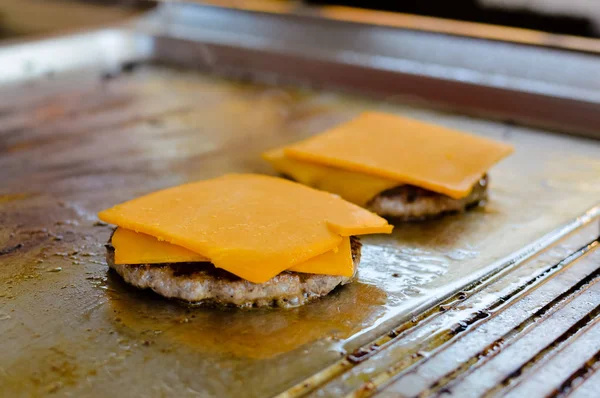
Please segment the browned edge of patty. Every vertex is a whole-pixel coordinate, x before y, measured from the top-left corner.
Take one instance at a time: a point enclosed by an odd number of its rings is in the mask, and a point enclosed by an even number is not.
[[[485,174],[473,187],[470,193],[465,198],[457,199],[419,187],[412,185],[400,185],[379,193],[363,207],[391,221],[410,222],[423,221],[438,218],[444,215],[463,212],[476,207],[485,205],[488,198],[489,175]],[[293,177],[286,174],[280,174],[284,178],[295,181]]]
[[[271,307],[281,307],[285,308],[296,307],[328,294],[338,286],[351,282],[355,277],[309,274],[285,271],[265,283],[257,284],[247,281],[221,269],[216,268],[210,263],[170,263],[158,264],[120,265],[114,263],[114,249],[109,239],[106,256],[107,264],[129,284],[141,289],[150,289],[162,296],[192,305],[237,307],[242,308]],[[357,237],[351,237],[351,248],[355,271],[360,261],[362,245]]]
[[[485,204],[488,197],[489,176],[485,174],[473,187],[471,191],[465,198],[457,199],[419,187],[411,185],[404,185],[392,188],[377,195],[371,200],[367,204],[366,208],[384,217],[394,219],[401,221],[419,221],[436,218],[451,213],[458,213]]]

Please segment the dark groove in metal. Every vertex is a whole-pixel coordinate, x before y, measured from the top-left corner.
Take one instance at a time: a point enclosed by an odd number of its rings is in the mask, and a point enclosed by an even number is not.
[[[378,375],[366,382],[356,390],[356,395],[362,397],[367,397],[372,395],[383,387],[397,378],[407,370],[427,360],[418,352],[425,351],[434,354],[434,350],[439,349],[446,343],[467,330],[474,325],[487,319],[492,315],[496,315],[496,311],[503,308],[507,304],[519,297],[523,292],[532,290],[544,282],[555,273],[571,264],[578,259],[600,244],[600,240],[594,240],[559,262],[545,269],[540,273],[515,289],[511,292],[499,298],[493,302],[484,309],[474,313],[466,319],[453,325],[450,329],[443,330],[432,337],[423,341],[423,342],[417,349],[409,350],[402,360],[394,365],[385,372]]]
[[[555,350],[559,350],[571,340],[579,335],[590,326],[600,321],[600,304],[583,317],[554,341],[548,345],[532,358],[520,367],[505,377],[497,386],[485,392],[484,397],[491,397],[503,389],[509,389],[513,388],[523,380],[524,375],[530,371],[535,366],[543,362],[552,355]]]
[[[351,363],[356,364],[362,362],[390,344],[404,336],[409,331],[413,329],[417,326],[430,321],[436,317],[452,308],[455,305],[465,300],[470,296],[465,290],[469,290],[472,286],[468,286],[467,288],[451,296],[439,304],[423,312],[389,332],[369,345],[361,347],[348,355],[348,359]],[[482,284],[486,281],[480,281],[482,283],[472,284],[476,286]]]
[[[594,355],[587,360],[580,368],[571,374],[569,378],[562,383],[556,390],[546,396],[546,398],[562,398],[566,397],[582,384],[593,374],[600,368],[600,351],[597,351]]]
[[[529,328],[558,310],[597,281],[600,277],[600,267],[554,299],[525,320],[498,339],[491,343],[486,348],[472,356],[458,367],[443,376],[426,390],[417,395],[420,398],[428,397],[445,389],[449,389],[459,381],[474,371],[482,366],[501,352],[501,349],[505,348],[523,335]]]
[[[19,249],[23,247],[23,245],[22,243],[18,243],[18,244],[0,250],[0,256],[6,255],[18,250]]]

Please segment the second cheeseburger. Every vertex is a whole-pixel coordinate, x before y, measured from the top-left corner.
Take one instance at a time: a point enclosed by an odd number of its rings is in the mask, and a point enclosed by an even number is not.
[[[487,198],[489,168],[511,153],[514,149],[508,144],[396,115],[377,112],[365,112],[356,118],[303,141],[267,152],[263,156],[279,172],[301,183],[337,194],[349,201],[364,207],[382,216],[407,220],[417,220],[435,217],[445,213],[465,210],[476,205],[483,204]]]

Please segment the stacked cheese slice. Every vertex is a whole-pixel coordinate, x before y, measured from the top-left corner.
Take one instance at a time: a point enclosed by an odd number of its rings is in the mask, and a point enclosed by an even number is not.
[[[382,191],[401,185],[410,184],[457,199],[465,197],[470,193],[475,183],[487,172],[490,167],[511,153],[513,149],[510,145],[438,126],[394,115],[375,112],[365,112],[356,119],[301,142],[265,153],[264,158],[271,163],[276,170],[304,184],[335,193],[352,202],[362,206]]]
[[[390,233],[393,227],[380,217],[331,194],[278,178],[240,173],[176,187],[153,193],[124,203],[99,213],[100,220],[119,226],[112,238],[116,264],[149,264],[181,262],[210,262],[214,265],[251,282],[262,283],[287,270],[299,272],[352,276],[354,270],[349,236],[377,233]]]

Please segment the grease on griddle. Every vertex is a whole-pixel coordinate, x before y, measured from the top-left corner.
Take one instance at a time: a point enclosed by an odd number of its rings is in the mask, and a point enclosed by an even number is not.
[[[110,311],[121,320],[117,325],[122,332],[144,339],[147,330],[161,330],[160,335],[153,336],[153,344],[170,347],[180,346],[203,353],[212,353],[257,359],[265,359],[294,350],[304,345],[318,340],[331,341],[347,338],[357,331],[373,323],[383,312],[382,305],[386,300],[385,293],[376,287],[368,284],[354,283],[337,290],[321,300],[300,307],[287,310],[259,309],[252,311],[242,311],[224,308],[204,308],[200,311],[171,302],[153,293],[136,289],[127,285],[113,273],[109,271],[108,278]]]

